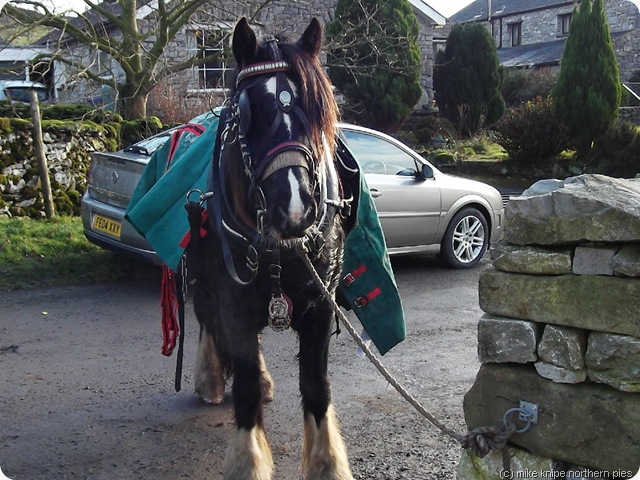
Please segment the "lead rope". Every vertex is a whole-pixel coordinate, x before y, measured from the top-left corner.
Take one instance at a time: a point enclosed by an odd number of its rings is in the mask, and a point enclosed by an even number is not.
[[[395,388],[397,392],[411,404],[417,411],[442,432],[456,440],[463,448],[471,450],[474,455],[481,458],[488,454],[490,450],[502,450],[504,472],[510,471],[510,457],[507,447],[507,441],[517,430],[516,425],[508,420],[506,415],[502,425],[498,427],[492,426],[480,427],[464,435],[454,431],[446,426],[437,419],[412,395],[396,380],[362,339],[335,300],[320,277],[304,249],[298,249],[297,252],[309,270],[315,282],[344,326],[367,357],[390,384]]]

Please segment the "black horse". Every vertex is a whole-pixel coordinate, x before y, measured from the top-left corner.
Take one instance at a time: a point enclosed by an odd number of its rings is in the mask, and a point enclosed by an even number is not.
[[[201,326],[195,377],[196,391],[207,403],[222,403],[226,381],[232,373],[236,428],[226,454],[224,479],[261,480],[272,479],[273,463],[263,424],[263,402],[273,399],[273,383],[264,362],[259,341],[260,331],[269,324],[276,329],[293,328],[299,336],[299,381],[304,415],[303,470],[305,479],[353,479],[333,407],[327,373],[329,339],[336,319],[332,308],[312,276],[302,256],[306,254],[330,293],[334,295],[341,267],[345,230],[339,181],[335,159],[337,108],[329,81],[319,62],[323,28],[314,18],[297,43],[281,43],[272,37],[259,45],[245,18],[235,26],[232,49],[238,66],[232,99],[222,113],[210,184],[209,217],[204,226],[208,234],[188,247],[187,258],[195,274],[194,307]]]

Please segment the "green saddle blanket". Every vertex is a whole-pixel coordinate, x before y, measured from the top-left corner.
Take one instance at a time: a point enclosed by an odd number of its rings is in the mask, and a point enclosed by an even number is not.
[[[187,193],[193,190],[205,191],[218,127],[218,117],[213,113],[207,113],[195,118],[176,132],[151,158],[131,198],[125,217],[140,234],[144,236],[167,266],[176,272],[184,250],[180,243],[190,230],[185,207]],[[353,225],[346,238],[342,278],[338,290],[340,305],[353,310],[382,356],[406,337],[403,308],[376,210],[362,172],[358,169],[351,179],[343,180],[349,182],[356,196]],[[355,163],[348,149],[341,149]]]

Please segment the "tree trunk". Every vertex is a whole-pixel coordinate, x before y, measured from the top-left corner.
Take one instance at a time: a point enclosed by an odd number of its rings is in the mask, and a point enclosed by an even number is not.
[[[125,97],[123,116],[125,119],[130,120],[144,119],[147,115],[147,105],[148,93],[141,93],[139,92],[129,97]]]

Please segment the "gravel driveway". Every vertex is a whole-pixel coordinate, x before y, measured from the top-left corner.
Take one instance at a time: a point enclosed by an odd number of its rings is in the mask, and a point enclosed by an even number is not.
[[[160,355],[159,277],[140,282],[3,292],[0,302],[0,468],[12,480],[89,479],[93,480],[136,479],[222,478],[222,460],[233,421],[230,393],[221,407],[207,407],[193,393],[192,371],[197,337],[197,322],[188,304],[183,389],[177,394],[173,386],[174,358]],[[431,257],[401,257],[393,262],[406,313],[408,338],[383,358],[384,365],[433,413],[450,428],[465,433],[461,399],[472,384],[479,366],[476,355],[476,324],[481,315],[477,295],[478,275],[487,264],[486,257],[478,268],[470,271],[445,270]],[[344,332],[332,341],[329,367],[337,411],[339,415],[356,479],[453,479],[461,451],[457,444],[425,421],[393,390],[366,359],[356,358],[354,341]],[[294,334],[266,331],[263,340],[266,360],[276,384],[276,400],[267,406],[266,425],[276,464],[276,479],[299,479],[302,425],[295,354],[298,345]]]

